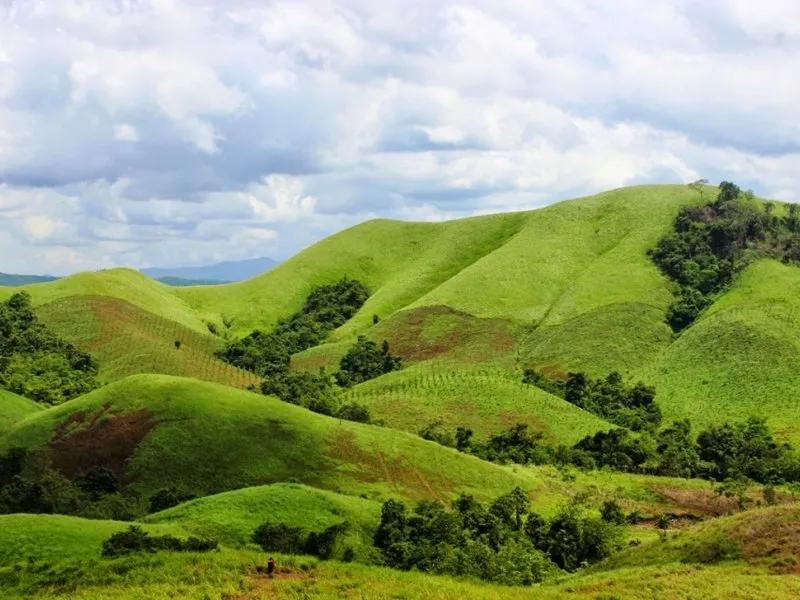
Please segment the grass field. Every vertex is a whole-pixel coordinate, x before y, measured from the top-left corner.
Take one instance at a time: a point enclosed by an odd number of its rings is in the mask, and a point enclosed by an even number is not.
[[[145,519],[150,530],[217,537],[223,551],[207,555],[158,554],[107,561],[99,558],[100,542],[127,524],[40,515],[0,515],[0,594],[53,598],[465,598],[792,598],[800,596],[800,513],[790,504],[736,514],[736,500],[718,495],[709,482],[606,472],[495,465],[421,439],[414,433],[437,418],[448,428],[469,426],[479,439],[521,421],[544,433],[548,441],[569,444],[609,424],[521,381],[521,369],[532,366],[557,377],[580,369],[598,377],[614,370],[654,385],[666,420],[690,417],[696,429],[717,422],[764,415],[781,438],[800,443],[800,269],[764,259],[754,264],[692,326],[676,336],[663,321],[673,291],[645,254],[667,230],[679,207],[699,200],[686,186],[640,186],[553,205],[540,210],[435,223],[368,222],[331,236],[261,276],[242,283],[173,289],[126,268],[78,275],[28,287],[40,318],[63,338],[96,356],[105,388],[48,410],[0,390],[0,451],[15,445],[50,450],[56,467],[69,476],[97,464],[113,469],[131,492],[145,496],[174,483],[202,497]],[[354,524],[347,541],[362,559],[370,555],[369,541],[385,498],[434,499],[447,503],[463,491],[488,501],[518,485],[528,493],[535,511],[550,516],[579,494],[595,509],[610,499],[646,518],[628,537],[642,542],[587,572],[532,589],[510,589],[358,565],[279,556],[287,570],[271,581],[256,577],[253,567],[265,559],[248,540],[255,525],[270,520],[319,529],[344,520]],[[332,371],[359,334],[389,344],[406,368],[352,388],[344,398],[366,404],[385,428],[342,421],[243,390],[258,379],[214,358],[222,339],[209,333],[209,322],[228,335],[239,336],[297,311],[312,288],[345,276],[364,282],[373,294],[358,314],[321,345],[292,357],[293,369]],[[664,512],[678,517],[665,542],[659,541],[654,520]],[[0,288],[1,300],[20,288]],[[762,490],[753,488],[751,499],[762,500]]]
[[[484,440],[490,434],[510,427],[519,422],[527,423],[532,430],[542,432],[550,443],[573,444],[585,436],[613,427],[599,418],[537,388],[521,383],[521,372],[510,372],[499,367],[473,366],[437,362],[419,364],[358,385],[343,397],[370,407],[373,417],[384,420],[388,426],[416,433],[429,422],[441,419],[443,426],[452,432],[459,426],[471,427],[477,439]]]
[[[258,525],[264,522],[281,523],[311,531],[319,532],[335,524],[346,522],[351,526],[343,543],[353,549],[358,560],[366,563],[373,554],[372,539],[376,527],[380,520],[381,503],[354,496],[348,496],[297,484],[274,484],[232,491],[190,501],[179,506],[147,517],[143,522],[172,524],[193,535],[219,540],[224,545],[237,548],[256,548],[251,539],[251,535]]]
[[[526,481],[508,469],[467,456],[404,432],[332,419],[268,397],[190,379],[151,375],[130,377],[68,403],[41,412],[0,437],[0,448],[15,445],[52,449],[58,467],[69,474],[96,465],[108,466],[122,475],[134,490],[147,494],[177,482],[200,496],[248,486],[293,480],[323,488],[379,497],[446,498],[461,491],[492,498]]]
[[[259,383],[259,378],[250,373],[233,367],[215,357],[214,352],[222,347],[223,341],[207,332],[201,333],[176,322],[146,311],[120,299],[101,296],[77,296],[58,300],[40,307],[38,313],[43,322],[60,336],[93,356],[100,365],[100,380],[107,382],[115,381],[132,374],[151,373],[190,377],[245,389],[250,385]],[[175,341],[181,342],[180,349],[176,348]]]
[[[126,525],[122,523],[88,522],[67,517],[27,516],[0,517],[0,540],[14,543],[25,536],[44,542],[52,549],[26,563],[16,560],[22,555],[0,554],[0,577],[4,597],[71,598],[87,600],[118,598],[156,599],[179,598],[199,599],[314,598],[395,599],[399,598],[478,599],[569,598],[598,600],[613,598],[644,600],[655,598],[718,599],[768,599],[783,600],[796,597],[800,591],[800,577],[796,574],[761,565],[756,561],[730,560],[714,564],[682,563],[678,560],[646,567],[630,566],[567,577],[531,588],[508,588],[439,576],[403,572],[351,563],[321,562],[305,557],[277,556],[279,572],[272,580],[258,575],[255,568],[266,560],[262,553],[224,549],[220,552],[203,555],[164,553],[134,556],[111,560],[98,559],[88,548],[97,548],[104,537]]]
[[[15,423],[28,416],[43,410],[42,406],[32,401],[2,389],[0,389],[0,435],[10,428]]]
[[[658,392],[657,398],[668,418],[690,418],[697,428],[719,421],[723,418],[738,421],[751,416],[764,416],[781,437],[796,443],[800,442],[800,371],[796,368],[800,361],[800,268],[764,260],[753,264],[735,285],[717,301],[699,321],[686,331],[651,364],[640,370],[640,375],[655,386]]]

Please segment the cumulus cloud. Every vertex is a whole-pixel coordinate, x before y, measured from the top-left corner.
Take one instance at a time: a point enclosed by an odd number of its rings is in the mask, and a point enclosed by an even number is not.
[[[800,84],[794,75],[800,58],[800,8],[793,0],[729,0],[640,2],[636,0],[469,0],[462,2],[335,0],[279,1],[143,0],[135,2],[67,0],[58,3],[11,0],[0,5],[0,270],[65,273],[86,268],[185,264],[268,255],[284,258],[332,231],[377,216],[427,221],[530,207],[632,183],[731,179],[766,196],[796,202],[800,153]]]

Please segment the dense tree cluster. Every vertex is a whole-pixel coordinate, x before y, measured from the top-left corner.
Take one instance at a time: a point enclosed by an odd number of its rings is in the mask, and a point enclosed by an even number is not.
[[[352,547],[344,546],[344,539],[351,526],[346,521],[331,526],[320,532],[307,532],[302,528],[294,527],[281,523],[266,522],[259,525],[252,535],[252,540],[266,552],[275,552],[295,554],[306,554],[316,556],[323,559],[340,558],[346,561],[353,560],[354,554]]]
[[[631,387],[625,385],[620,374],[614,371],[603,379],[594,379],[581,372],[568,374],[566,382],[552,380],[532,369],[526,369],[523,376],[523,382],[532,385],[563,398],[572,404],[597,415],[610,422],[635,431],[654,430],[661,424],[662,415],[660,409],[655,402],[655,389],[640,382]]]
[[[261,393],[275,396],[284,401],[300,405],[319,413],[362,422],[369,422],[369,413],[366,407],[353,403],[340,405],[337,386],[348,387],[401,367],[400,359],[391,355],[387,341],[381,347],[361,336],[341,360],[340,369],[333,377],[321,369],[318,374],[301,371],[294,371],[290,368],[291,356],[321,343],[330,331],[342,325],[356,313],[368,297],[368,291],[360,282],[345,278],[335,284],[314,288],[300,312],[278,322],[274,330],[268,333],[256,330],[244,338],[231,342],[219,355],[224,361],[262,376]]]
[[[337,382],[343,387],[348,387],[372,379],[401,368],[402,362],[399,358],[391,354],[388,342],[384,341],[380,349],[376,343],[368,340],[363,336],[359,336],[356,343],[345,355],[340,362],[340,369],[336,375]]]
[[[369,296],[369,291],[359,282],[348,278],[344,278],[337,283],[318,287],[312,290],[301,310],[289,317],[278,322],[273,330],[268,333],[258,330],[241,339],[230,342],[219,355],[226,362],[264,377],[281,375],[288,370],[291,355],[315,346],[323,341],[329,332],[342,325],[358,311]]]
[[[608,468],[621,471],[690,478],[696,477],[717,481],[745,479],[765,484],[774,484],[800,481],[800,455],[788,444],[776,443],[763,419],[752,418],[742,424],[711,426],[693,438],[689,421],[678,421],[658,432],[646,431],[635,433],[627,429],[617,428],[587,436],[571,447],[546,443],[541,433],[529,431],[528,425],[521,423],[492,435],[483,443],[472,442],[472,431],[459,426],[454,435],[446,430],[438,419],[419,431],[422,437],[476,456],[485,460],[502,464],[514,463],[526,465],[535,464],[572,465],[583,469]]]
[[[216,540],[193,537],[184,540],[172,535],[163,535],[153,536],[136,525],[132,525],[126,530],[117,532],[104,541],[102,547],[102,556],[110,558],[121,556],[137,552],[155,552],[161,550],[183,552],[209,552],[217,549],[219,544]]]
[[[721,182],[715,200],[702,206],[682,208],[674,223],[673,232],[660,240],[655,249],[650,251],[650,256],[660,270],[677,284],[676,300],[667,313],[667,321],[676,333],[689,326],[704,308],[711,303],[715,294],[725,288],[750,261],[759,256],[768,256],[790,262],[800,261],[800,221],[796,205],[789,205],[787,214],[781,217],[776,216],[772,203],[758,204],[752,197],[752,193],[742,193],[739,187],[730,182]]]
[[[193,495],[175,486],[159,490],[148,498],[141,498],[124,489],[117,476],[110,470],[104,467],[93,467],[77,474],[71,479],[52,468],[46,452],[31,453],[21,447],[12,447],[0,456],[0,514],[26,513],[43,514],[63,514],[95,519],[107,519],[130,521],[148,512],[155,512],[166,509],[191,499]]]
[[[558,572],[558,568],[570,571],[603,559],[619,547],[623,530],[616,524],[587,516],[579,503],[570,504],[550,520],[530,511],[530,500],[521,489],[517,488],[486,506],[467,495],[460,496],[449,511],[438,502],[420,501],[410,513],[403,502],[390,500],[383,504],[381,522],[374,538],[374,544],[380,550],[387,565],[400,569],[471,576],[506,585],[530,585]]]
[[[575,448],[590,455],[598,466],[606,466],[619,470],[685,477],[698,477],[716,481],[749,480],[765,484],[774,484],[800,481],[800,455],[788,444],[778,444],[762,419],[753,417],[742,423],[715,425],[701,432],[696,439],[692,439],[690,422],[679,421],[653,436],[645,435],[635,436],[626,430],[619,429],[595,434],[580,441]]]
[[[0,387],[41,403],[57,404],[88,392],[96,388],[98,384],[96,378],[98,368],[92,357],[63,341],[38,320],[32,308],[30,297],[25,291],[13,295],[6,302],[0,302]]]

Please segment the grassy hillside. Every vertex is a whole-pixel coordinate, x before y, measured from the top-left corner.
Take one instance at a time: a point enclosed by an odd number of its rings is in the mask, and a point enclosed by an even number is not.
[[[623,370],[639,368],[667,346],[671,338],[662,316],[671,299],[668,285],[644,254],[667,229],[679,206],[697,200],[685,186],[643,186],[626,188],[533,211],[478,217],[442,223],[410,223],[382,220],[368,222],[331,236],[259,277],[237,284],[188,288],[169,288],[139,273],[120,269],[79,275],[27,288],[39,307],[63,298],[96,295],[119,300],[203,334],[208,331],[205,323],[232,320],[234,334],[243,334],[256,327],[270,327],[276,320],[297,310],[312,287],[346,276],[361,280],[373,294],[355,318],[333,334],[331,342],[351,340],[356,333],[371,330],[373,314],[383,319],[378,332],[421,360],[444,356],[470,362],[510,362],[508,358],[517,348],[524,364],[556,369],[581,368],[597,374],[614,367]],[[422,349],[410,342],[426,339]],[[0,298],[13,290],[0,288]],[[535,326],[534,333],[520,335]]]
[[[92,355],[100,365],[99,379],[106,382],[115,381],[132,374],[151,373],[185,376],[245,389],[248,385],[259,383],[258,377],[221,361],[213,353],[222,346],[223,341],[207,332],[202,333],[176,322],[146,311],[126,301],[106,296],[74,296],[54,301],[39,308],[38,314],[42,321],[64,339]],[[180,349],[175,347],[176,340],[181,342]]]
[[[281,523],[311,531],[320,531],[337,523],[348,522],[351,526],[346,543],[356,551],[356,556],[363,560],[372,554],[372,536],[380,519],[381,503],[354,496],[348,496],[297,484],[274,484],[227,492],[191,501],[150,516],[144,522],[172,524],[195,536],[217,539],[223,544],[233,547],[253,546],[251,535],[258,525],[264,522]]]
[[[11,565],[29,560],[34,561],[61,562],[66,560],[98,558],[101,552],[102,542],[111,535],[128,527],[129,523],[111,521],[91,520],[59,515],[40,515],[19,514],[15,515],[0,515],[0,567]],[[164,525],[148,525],[144,528],[154,534],[170,533],[175,534],[181,533],[175,527]]]
[[[635,549],[631,548],[598,565],[594,570],[609,570],[625,567],[652,567],[678,563],[692,563],[711,564],[729,560],[743,560],[753,565],[763,566],[779,574],[800,574],[800,508],[793,504],[747,511],[736,515],[710,520],[687,530],[680,530],[670,533],[666,542],[655,540]]]
[[[177,294],[203,314],[212,315],[222,313],[235,317],[234,329],[239,332],[270,325],[278,318],[297,311],[313,286],[332,283],[345,275],[366,284],[373,294],[354,321],[346,326],[343,335],[370,326],[373,313],[385,317],[413,302],[474,262],[499,247],[515,234],[526,218],[524,213],[488,216],[442,223],[408,223],[385,220],[370,221],[329,237],[261,276],[246,282],[212,288],[176,290]]]
[[[800,371],[796,368],[800,361],[800,268],[765,260],[753,264],[733,286],[691,327],[687,330],[652,364],[641,370],[642,376],[657,387],[659,401],[667,417],[689,417],[698,428],[722,419],[742,420],[751,415],[764,416],[781,437],[800,443]]]
[[[509,469],[487,463],[402,432],[332,419],[268,397],[194,380],[150,375],[130,377],[63,405],[53,407],[30,418],[0,438],[0,447],[19,445],[53,450],[55,465],[68,474],[90,466],[103,465],[116,470],[133,489],[147,494],[177,482],[199,496],[247,486],[286,481],[298,481],[317,487],[385,497],[391,495],[413,498],[445,498],[462,491],[490,498],[526,481]]]
[[[796,574],[775,574],[774,568],[736,561],[712,565],[674,563],[649,567],[632,567],[575,576],[531,588],[510,588],[417,573],[409,573],[351,563],[321,562],[304,557],[277,556],[281,571],[272,579],[257,575],[255,567],[264,563],[264,553],[227,550],[203,555],[170,553],[140,555],[114,560],[101,560],[92,555],[102,538],[128,524],[91,522],[65,517],[29,516],[0,517],[0,541],[14,543],[23,536],[44,542],[45,551],[29,564],[12,556],[0,569],[4,597],[43,597],[63,599],[92,600],[119,598],[146,598],[155,600],[225,598],[245,599],[314,597],[323,600],[345,597],[379,599],[414,598],[506,600],[574,598],[584,600],[616,598],[627,600],[649,600],[653,598],[754,599],[786,600],[800,595],[800,577]]]
[[[6,431],[15,423],[30,415],[35,414],[43,410],[42,406],[32,401],[2,389],[0,389],[0,434]]]
[[[440,418],[445,428],[454,432],[457,426],[470,427],[479,439],[520,422],[528,423],[532,430],[541,431],[549,441],[556,443],[573,444],[585,436],[612,427],[599,418],[537,388],[521,383],[521,374],[507,371],[499,368],[423,363],[359,385],[347,393],[344,398],[368,405],[374,417],[384,420],[388,426],[417,433],[425,424]]]
[[[102,296],[124,300],[135,306],[200,332],[207,332],[207,326],[196,315],[187,304],[174,295],[175,290],[136,271],[128,269],[113,269],[104,271],[81,273],[52,282],[22,287],[32,296],[34,305],[39,306],[64,298],[87,296]],[[21,288],[0,288],[0,299],[5,299]]]

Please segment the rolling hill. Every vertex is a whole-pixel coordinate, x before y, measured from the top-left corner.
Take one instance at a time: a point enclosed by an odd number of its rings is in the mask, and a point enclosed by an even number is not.
[[[95,345],[104,378],[110,381],[129,374],[154,371],[246,387],[252,381],[215,363],[209,323],[221,334],[236,336],[270,324],[298,309],[311,288],[346,275],[364,282],[373,294],[356,316],[331,336],[328,343],[296,356],[292,364],[301,369],[334,368],[357,334],[388,341],[408,365],[422,362],[503,367],[511,373],[521,367],[535,367],[558,377],[574,369],[601,376],[613,370],[654,385],[666,418],[691,418],[698,427],[710,423],[725,406],[725,414],[736,419],[767,413],[783,439],[800,441],[796,409],[800,377],[796,372],[798,341],[795,336],[796,310],[793,305],[800,270],[764,260],[753,264],[697,323],[676,337],[663,320],[672,298],[670,285],[645,254],[668,229],[679,207],[699,200],[685,185],[624,188],[527,212],[477,217],[442,223],[409,223],[381,220],[367,222],[329,237],[262,275],[244,282],[212,287],[171,288],[130,270],[86,273],[27,288],[43,316],[66,338],[85,348]],[[184,357],[171,352],[172,337],[191,339]],[[476,405],[492,406],[495,394],[484,387],[474,398]],[[90,340],[88,325],[70,328],[69,323],[88,322],[99,334]],[[0,288],[0,297],[7,297],[16,288]],[[113,309],[96,310],[98,303],[116,305]],[[766,360],[763,348],[777,349]],[[140,329],[142,322],[159,324]]]
[[[177,482],[198,496],[266,483],[296,481],[322,488],[380,497],[391,494],[414,498],[446,498],[461,491],[485,497],[501,493],[526,480],[507,469],[448,449],[406,433],[326,417],[268,397],[189,379],[141,374],[116,382],[78,399],[38,413],[12,429],[0,438],[0,449],[15,446],[52,450],[55,467],[70,475],[92,466],[105,466],[115,471],[132,490],[147,495]]]
[[[17,395],[0,388],[0,436],[14,424],[24,418],[42,411],[44,407],[26,398]]]

